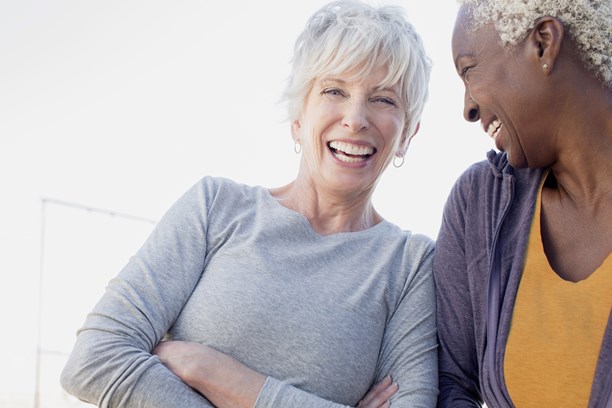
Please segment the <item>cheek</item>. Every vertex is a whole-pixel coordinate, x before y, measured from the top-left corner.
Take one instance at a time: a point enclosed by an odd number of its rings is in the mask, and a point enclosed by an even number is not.
[[[386,121],[379,123],[379,128],[386,142],[389,147],[395,146],[396,140],[398,143],[403,134],[404,130],[407,125],[403,117],[399,117],[396,115],[391,115]]]
[[[303,146],[307,152],[317,155],[325,149],[327,149],[327,147],[323,140],[325,133],[325,127],[323,126],[323,122],[319,121],[315,122],[310,121],[307,126],[303,126],[300,131],[300,135],[302,142]]]
[[[465,87],[466,87],[466,91],[471,100],[479,104],[484,102],[488,99],[493,92],[491,92],[493,87],[489,84],[483,84],[482,81],[474,80],[469,81],[471,82],[466,82]]]
[[[338,121],[339,117],[337,110],[334,106],[329,104],[327,105],[320,105],[312,108],[304,115],[304,119],[308,122],[308,135],[310,135],[314,132],[319,132],[319,133]]]

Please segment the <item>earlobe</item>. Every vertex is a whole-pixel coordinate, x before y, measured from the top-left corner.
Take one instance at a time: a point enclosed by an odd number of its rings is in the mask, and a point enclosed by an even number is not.
[[[553,70],[561,49],[561,45],[564,35],[564,26],[559,20],[553,17],[541,17],[536,23],[530,35],[530,44],[533,48],[537,62],[545,74],[549,74]]]

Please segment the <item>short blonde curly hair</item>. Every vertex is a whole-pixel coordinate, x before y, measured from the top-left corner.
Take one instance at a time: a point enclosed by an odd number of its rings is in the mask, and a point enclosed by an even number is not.
[[[489,22],[493,24],[500,37],[503,46],[518,44],[534,26],[537,19],[544,16],[551,16],[561,20],[577,47],[586,67],[596,74],[604,83],[606,87],[612,88],[612,0],[458,0],[459,4],[464,6],[474,25],[479,26]]]

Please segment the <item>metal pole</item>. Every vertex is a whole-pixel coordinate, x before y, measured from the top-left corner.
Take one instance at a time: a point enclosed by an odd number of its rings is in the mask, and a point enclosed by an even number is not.
[[[35,375],[34,408],[40,408],[40,399],[41,361],[43,352],[42,339],[43,288],[44,265],[46,222],[46,206],[48,203],[76,209],[104,214],[110,216],[117,217],[156,225],[156,221],[146,218],[83,205],[55,199],[45,198],[41,198],[41,215],[40,238],[39,273],[38,313],[38,328],[36,352]]]

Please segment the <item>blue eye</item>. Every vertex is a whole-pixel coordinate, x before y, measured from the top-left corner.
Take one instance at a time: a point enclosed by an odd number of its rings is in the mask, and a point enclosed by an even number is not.
[[[329,89],[325,89],[321,92],[324,94],[335,96],[342,96],[343,94],[341,90],[336,88],[327,88]]]

